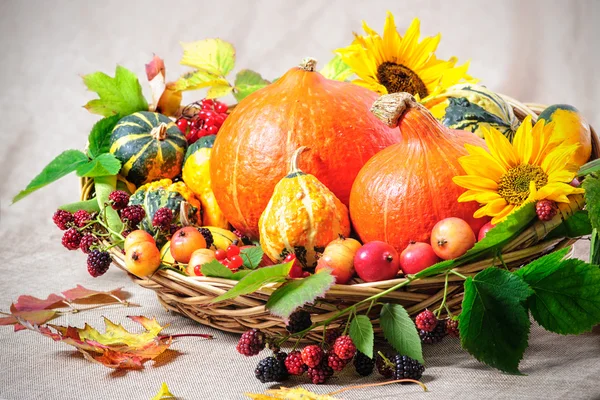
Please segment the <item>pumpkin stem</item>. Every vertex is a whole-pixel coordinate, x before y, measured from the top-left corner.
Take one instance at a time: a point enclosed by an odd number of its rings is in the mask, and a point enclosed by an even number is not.
[[[298,167],[298,160],[299,156],[303,151],[308,150],[308,146],[301,146],[294,152],[291,159],[290,164],[288,175],[294,173],[300,172],[300,170]]]
[[[398,125],[400,119],[405,111],[411,108],[415,108],[422,107],[411,94],[404,92],[400,92],[380,96],[374,103],[370,111],[379,119],[388,126],[395,129]]]
[[[155,139],[162,141],[166,139],[167,137],[167,131],[168,125],[165,123],[161,123],[161,124],[153,128],[151,132],[150,133],[153,137]]]
[[[305,57],[307,58],[304,58],[299,66],[299,67],[305,71],[310,72],[314,72],[316,69],[317,61],[315,58],[309,57]]]

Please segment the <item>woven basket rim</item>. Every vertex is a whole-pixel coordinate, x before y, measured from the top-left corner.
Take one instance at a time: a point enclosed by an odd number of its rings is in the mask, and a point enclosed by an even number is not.
[[[161,303],[166,309],[183,314],[201,323],[221,330],[233,332],[243,332],[249,328],[260,328],[269,333],[278,334],[285,333],[281,319],[270,315],[265,306],[267,300],[280,283],[265,285],[256,292],[220,303],[208,305],[211,300],[234,286],[239,281],[220,278],[200,277],[187,276],[170,270],[159,270],[150,277],[140,278],[128,273],[130,277],[136,284],[156,292]],[[342,305],[346,306],[383,291],[407,279],[403,277],[390,280],[369,283],[361,282],[343,285],[334,284],[320,301],[308,309],[314,314],[312,320],[316,323],[333,316]],[[413,315],[428,307],[433,307],[440,304],[446,278],[441,275],[417,280],[400,290],[388,294],[381,299],[403,304],[409,314]],[[501,261],[510,267],[519,266],[550,251],[569,246],[574,243],[575,239],[561,238],[536,242],[530,237],[520,238],[526,246],[524,248],[508,245]],[[521,121],[529,115],[535,123],[539,114],[546,106],[535,103],[522,103],[508,96],[501,95],[513,108],[516,117]],[[453,310],[460,310],[462,299],[462,279],[452,275],[448,280],[448,299],[446,303]],[[502,265],[499,260],[490,258],[456,268],[463,275],[472,276],[484,268]],[[91,197],[93,192],[93,179],[81,178],[81,199],[85,200]],[[600,158],[600,139],[594,129],[590,126],[592,134],[592,159]],[[123,253],[117,248],[111,248],[111,254],[115,265],[126,272]],[[308,334],[306,340],[311,341],[319,340],[322,333],[322,327]],[[373,322],[377,336],[381,332],[376,318]],[[583,207],[583,197],[578,202],[578,206]],[[546,232],[535,232],[543,237]]]

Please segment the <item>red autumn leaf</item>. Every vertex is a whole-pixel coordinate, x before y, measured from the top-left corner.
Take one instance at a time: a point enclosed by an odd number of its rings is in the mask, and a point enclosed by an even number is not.
[[[182,92],[176,88],[173,82],[166,84],[166,71],[164,61],[155,54],[153,58],[149,63],[145,65],[147,77],[149,82],[152,93],[152,103],[149,110],[158,112],[168,116],[173,116],[177,114],[182,100]]]
[[[77,302],[81,300],[88,300],[92,298],[97,302],[100,300],[105,300],[101,303],[122,302],[126,298],[125,293],[122,291],[123,287],[119,288],[109,291],[99,291],[91,289],[86,288],[81,285],[77,285],[75,288],[67,290],[62,292],[62,294],[68,301],[73,302]]]
[[[41,299],[33,296],[27,295],[20,295],[16,303],[14,303],[14,308],[18,311],[34,311],[55,308],[65,307],[64,298],[58,295],[54,294],[50,294],[46,299]]]
[[[148,81],[152,81],[159,73],[165,76],[165,67],[163,59],[156,55],[155,54],[150,63],[146,64],[145,65],[146,72]]]
[[[14,325],[15,332],[26,328],[18,322],[20,321],[27,322],[33,325],[40,325],[44,324],[54,318],[58,316],[58,312],[54,310],[47,310],[25,311],[18,311],[13,309],[11,314],[5,317],[0,318],[0,326],[10,325]]]

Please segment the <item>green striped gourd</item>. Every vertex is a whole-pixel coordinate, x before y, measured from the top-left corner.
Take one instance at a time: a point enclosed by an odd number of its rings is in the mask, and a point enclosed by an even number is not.
[[[163,178],[173,179],[180,174],[182,167],[187,145],[186,139],[174,122],[162,114],[151,112],[141,111],[122,118],[112,131],[110,145],[110,153],[114,154],[122,163],[121,175],[137,186]]]
[[[426,105],[434,116],[444,125],[452,129],[470,131],[483,138],[483,127],[492,127],[498,130],[511,141],[520,123],[514,114],[512,107],[499,95],[482,86],[470,84],[459,84],[451,87],[441,94],[428,101]]]

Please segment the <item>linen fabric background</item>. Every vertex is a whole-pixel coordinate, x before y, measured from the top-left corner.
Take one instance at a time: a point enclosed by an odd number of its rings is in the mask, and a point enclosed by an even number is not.
[[[471,60],[470,73],[491,89],[524,101],[571,104],[579,108],[593,126],[600,127],[600,80],[595,72],[599,65],[600,1],[313,1],[119,1],[98,1],[4,1],[0,3],[0,108],[1,112],[0,177],[0,310],[6,311],[20,293],[45,297],[81,284],[90,288],[107,290],[123,286],[140,308],[109,308],[62,317],[56,322],[81,326],[86,322],[102,329],[102,315],[135,329],[125,315],[156,316],[161,323],[172,323],[166,333],[212,333],[215,340],[182,339],[171,345],[176,354],[150,363],[141,371],[114,371],[88,362],[69,347],[28,331],[13,333],[11,327],[0,328],[0,399],[150,399],[165,381],[178,399],[242,399],[244,392],[261,392],[272,386],[259,383],[252,375],[259,358],[243,358],[233,348],[239,336],[215,331],[163,310],[153,294],[132,284],[123,272],[113,267],[105,276],[93,280],[86,271],[84,254],[65,250],[60,244],[61,232],[52,224],[51,215],[58,206],[78,199],[78,179],[71,175],[12,206],[10,199],[54,157],[67,148],[84,148],[89,130],[98,118],[80,107],[96,95],[86,91],[79,75],[100,71],[113,75],[116,63],[135,71],[149,96],[143,67],[155,53],[165,59],[168,78],[172,80],[187,70],[178,64],[182,51],[179,43],[217,36],[234,43],[237,50],[236,70],[250,67],[269,79],[279,76],[306,56],[316,57],[322,66],[331,58],[333,49],[347,45],[363,19],[381,33],[386,10],[394,12],[400,33],[406,29],[414,16],[421,19],[422,35],[443,34],[437,55],[444,59],[456,54],[460,62]],[[416,399],[538,399],[543,398],[600,399],[600,331],[572,337],[549,334],[534,324],[521,369],[525,376],[510,376],[486,367],[461,350],[457,341],[449,338],[439,345],[424,347],[427,368],[423,379],[431,392],[423,394],[417,385],[396,385],[345,392],[338,397],[346,399],[389,399],[409,396]],[[306,385],[308,389],[324,394],[351,384],[375,382],[375,377],[356,380],[351,368],[322,386]],[[586,258],[588,242],[577,244],[577,255]],[[201,98],[202,92],[186,93],[186,102]],[[296,386],[307,381],[305,377],[285,383]]]

